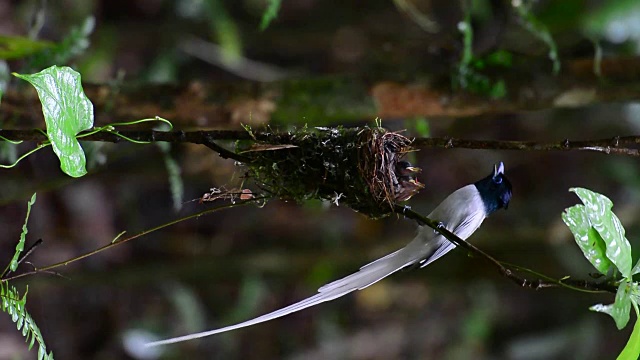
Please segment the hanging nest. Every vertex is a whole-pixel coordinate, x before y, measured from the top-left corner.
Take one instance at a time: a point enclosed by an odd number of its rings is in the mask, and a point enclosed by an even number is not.
[[[302,201],[310,199],[319,199],[328,200],[338,205],[344,204],[375,219],[388,215],[397,203],[407,200],[425,186],[414,177],[420,170],[412,166],[408,176],[402,165],[409,164],[401,161],[407,152],[412,151],[410,139],[395,132],[389,132],[380,127],[372,128],[363,128],[304,128],[286,133],[274,134],[262,134],[261,141],[246,143],[239,143],[237,151],[252,160],[243,164],[248,167],[247,177],[253,179],[260,188],[273,196],[286,200]]]

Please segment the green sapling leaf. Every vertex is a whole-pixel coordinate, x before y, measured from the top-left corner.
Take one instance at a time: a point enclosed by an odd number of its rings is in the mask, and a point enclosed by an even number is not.
[[[625,230],[617,216],[611,210],[613,204],[611,200],[605,196],[583,188],[571,188],[570,191],[574,192],[581,200],[584,204],[586,213],[592,227],[599,233],[606,245],[606,255],[616,266],[620,272],[628,280],[631,276],[632,263],[631,248],[629,241],[625,238]]]
[[[627,343],[622,351],[617,358],[617,360],[637,360],[640,356],[640,321],[636,320],[632,333]]]
[[[618,329],[624,328],[627,324],[630,318],[631,299],[630,292],[631,283],[627,282],[622,282],[619,286],[616,295],[614,303],[609,305],[597,304],[590,307],[590,310],[609,314],[614,320]]]
[[[81,83],[80,74],[69,67],[52,66],[38,73],[27,75],[14,73],[15,76],[31,83],[37,91],[41,102],[47,129],[47,135],[52,144],[53,150],[60,160],[62,170],[67,174],[73,177],[79,177],[86,174],[86,160],[84,152],[76,136],[79,132],[92,128],[94,119],[93,105],[84,93]]]
[[[584,205],[579,204],[569,208],[565,209],[562,215],[562,219],[569,228],[573,234],[576,242],[582,251],[586,259],[601,273],[606,275],[613,264],[605,254],[607,248],[606,244],[600,235],[592,226],[590,222]]]

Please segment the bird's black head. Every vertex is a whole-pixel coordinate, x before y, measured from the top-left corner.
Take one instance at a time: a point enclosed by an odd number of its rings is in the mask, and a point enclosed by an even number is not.
[[[476,182],[475,185],[483,201],[487,215],[489,215],[497,210],[501,208],[507,208],[512,195],[512,188],[511,184],[504,174],[504,165],[501,161],[499,164],[495,165],[492,173],[488,176]]]

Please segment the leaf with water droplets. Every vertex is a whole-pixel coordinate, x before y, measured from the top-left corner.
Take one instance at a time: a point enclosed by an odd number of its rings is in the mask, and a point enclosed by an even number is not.
[[[626,278],[630,278],[632,266],[631,247],[629,242],[625,236],[625,231],[619,219],[611,210],[613,204],[611,200],[605,196],[583,188],[572,188],[569,190],[573,192],[584,202],[586,214],[592,227],[596,230],[603,240],[606,245],[606,255],[616,266],[622,275]]]
[[[605,254],[607,248],[606,244],[600,235],[591,225],[584,205],[576,205],[565,210],[562,215],[562,219],[569,228],[573,234],[576,242],[582,251],[586,259],[601,273],[606,275],[611,267],[612,263]]]

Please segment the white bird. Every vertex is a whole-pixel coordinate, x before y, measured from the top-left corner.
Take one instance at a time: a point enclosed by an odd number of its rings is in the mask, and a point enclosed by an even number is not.
[[[301,301],[272,312],[247,321],[217,329],[171,338],[146,344],[148,346],[165,345],[204,337],[245,327],[272,320],[343,296],[356,290],[361,290],[406,267],[418,263],[423,267],[438,259],[453,249],[455,245],[430,228],[421,226],[417,235],[410,243],[401,249],[361,267],[359,271],[343,278],[320,287],[317,294]],[[498,163],[490,175],[472,184],[462,187],[451,194],[426,217],[443,223],[447,229],[462,239],[465,240],[477,230],[485,218],[500,208],[507,208],[512,194],[511,184],[505,176],[503,163]]]

